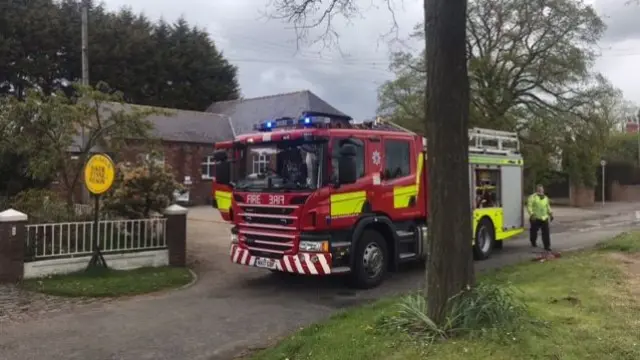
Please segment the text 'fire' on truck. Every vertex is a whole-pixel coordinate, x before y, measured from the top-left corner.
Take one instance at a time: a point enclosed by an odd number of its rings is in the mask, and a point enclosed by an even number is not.
[[[275,271],[316,276],[348,273],[353,285],[362,288],[371,288],[381,283],[387,272],[397,269],[404,262],[424,260],[427,254],[428,201],[425,138],[393,124],[376,121],[355,125],[350,117],[305,111],[300,119],[285,118],[262,122],[254,127],[257,133],[239,136],[232,141],[215,144],[216,173],[213,188],[213,203],[225,220],[232,223],[230,256],[233,263]],[[494,249],[502,247],[504,241],[523,232],[523,159],[520,153],[518,137],[515,133],[475,128],[470,130],[469,176],[474,238],[469,240],[476,260],[488,259]]]

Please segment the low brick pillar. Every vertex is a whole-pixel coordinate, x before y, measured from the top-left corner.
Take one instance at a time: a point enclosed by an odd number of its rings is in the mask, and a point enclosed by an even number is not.
[[[570,206],[575,207],[589,207],[595,205],[595,192],[594,188],[590,187],[580,186],[571,184],[570,189]]]
[[[187,225],[187,215],[188,209],[178,205],[174,204],[165,209],[164,214],[167,220],[166,225],[166,238],[169,254],[169,266],[175,266],[182,267],[186,266],[186,243],[187,239],[186,235]]]
[[[0,213],[0,283],[12,283],[20,281],[23,277],[24,271],[25,245],[26,239],[26,224],[28,219],[27,215],[13,209],[9,209]]]

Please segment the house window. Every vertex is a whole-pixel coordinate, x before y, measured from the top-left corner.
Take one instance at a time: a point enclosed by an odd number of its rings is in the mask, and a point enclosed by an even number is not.
[[[144,158],[146,162],[151,162],[157,166],[161,166],[164,167],[165,162],[164,155],[162,154],[155,153],[153,154],[146,154]]]
[[[264,173],[268,167],[270,162],[270,156],[266,154],[261,152],[262,153],[254,153],[252,156],[252,165],[253,173],[258,174]]]
[[[207,156],[203,157],[201,165],[201,173],[202,179],[213,179],[215,176],[215,165],[214,156],[210,155],[212,156]]]
[[[385,156],[385,166],[383,175],[385,180],[390,180],[402,177],[408,176],[411,174],[410,151],[410,144],[408,141],[396,140],[386,140],[384,144]]]

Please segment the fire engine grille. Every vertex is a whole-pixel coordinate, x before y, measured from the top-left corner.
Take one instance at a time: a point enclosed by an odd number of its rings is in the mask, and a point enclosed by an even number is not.
[[[245,213],[239,214],[242,218],[244,223],[249,224],[260,224],[276,226],[281,226],[286,227],[295,226],[295,217],[288,215],[279,215],[261,214]]]
[[[275,258],[281,258],[284,252],[290,250],[293,246],[293,238],[287,238],[263,235],[259,235],[252,233],[247,233],[244,237],[244,242],[249,247],[251,255]]]
[[[297,209],[294,207],[263,207],[245,206],[241,206],[245,213],[257,214],[278,215],[290,215]]]
[[[251,255],[263,257],[276,258],[281,258],[284,253],[294,248],[295,231],[297,223],[295,214],[298,206],[253,206],[246,204],[241,204],[241,211],[238,215],[241,220],[239,226],[242,237],[245,244],[249,249]]]

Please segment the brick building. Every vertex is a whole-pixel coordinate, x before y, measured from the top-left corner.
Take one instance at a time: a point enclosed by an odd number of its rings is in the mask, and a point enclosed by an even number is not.
[[[211,183],[214,170],[213,159],[213,143],[230,140],[238,135],[253,132],[253,124],[263,120],[284,117],[298,117],[306,110],[345,115],[309,91],[300,91],[290,93],[255,98],[218,102],[214,103],[204,112],[167,109],[170,114],[162,115],[153,115],[148,118],[153,127],[149,136],[161,145],[155,149],[161,154],[157,161],[167,164],[172,168],[177,181],[182,183],[189,191],[179,197],[178,201],[194,205],[210,204],[211,200]],[[118,154],[112,154],[115,162],[126,161],[135,162],[150,155],[148,144],[141,140],[128,139],[126,147]],[[89,197],[81,182],[74,192],[74,203],[86,203]],[[82,138],[78,136],[69,151],[73,160],[73,153],[78,151]],[[258,166],[267,159],[257,158],[251,160]],[[59,182],[54,187],[61,189]],[[105,151],[97,147],[94,151]]]

